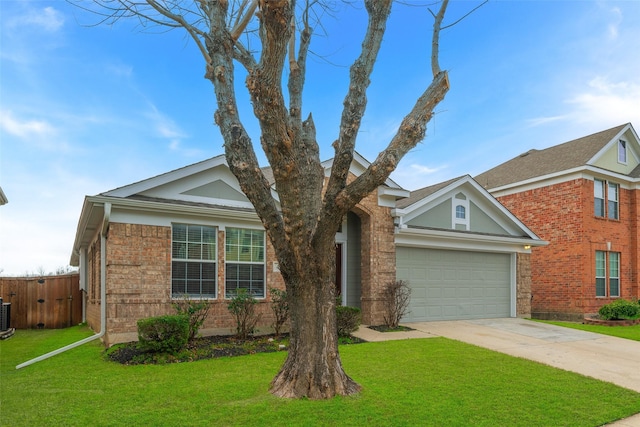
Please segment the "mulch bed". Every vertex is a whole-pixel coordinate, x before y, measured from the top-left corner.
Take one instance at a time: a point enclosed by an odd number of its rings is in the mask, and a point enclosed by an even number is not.
[[[607,320],[601,319],[596,316],[585,316],[583,323],[591,325],[614,326],[632,326],[640,324],[640,319],[616,320]]]
[[[368,326],[369,329],[375,330],[379,332],[394,332],[407,331],[411,331],[415,329],[405,326],[399,325],[399,326],[395,328],[391,328],[386,325],[376,325],[372,326]]]
[[[288,333],[277,338],[273,335],[258,336],[241,339],[235,336],[213,336],[197,338],[190,342],[185,349],[175,354],[147,352],[141,349],[137,342],[118,344],[106,350],[105,354],[108,360],[126,365],[181,363],[223,357],[231,357],[252,354],[286,351],[288,344]],[[342,337],[339,344],[357,344],[366,341],[353,337]]]

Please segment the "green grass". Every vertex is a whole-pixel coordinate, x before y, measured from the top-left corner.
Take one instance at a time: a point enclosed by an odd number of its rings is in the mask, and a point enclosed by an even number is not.
[[[638,341],[640,341],[640,325],[626,326],[615,326],[593,325],[584,324],[572,322],[548,321],[544,321],[536,320],[541,322],[586,331],[623,338]]]
[[[17,331],[14,337],[0,343],[0,424],[4,426],[83,426],[87,425],[172,426],[206,425],[227,426],[239,425],[326,426],[360,425],[381,426],[596,426],[640,412],[640,394],[607,383],[443,338],[405,340],[342,346],[341,355],[346,371],[364,387],[358,396],[320,401],[277,399],[267,392],[268,385],[285,357],[284,353],[268,353],[174,364],[125,366],[105,361],[100,343],[93,342],[17,371],[15,365],[90,334],[84,327],[56,331]]]

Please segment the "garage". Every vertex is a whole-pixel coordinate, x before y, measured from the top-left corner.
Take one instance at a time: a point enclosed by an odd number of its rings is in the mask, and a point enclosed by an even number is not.
[[[397,247],[397,278],[408,281],[412,290],[409,313],[403,318],[404,322],[474,319],[504,317],[511,316],[512,293],[511,288],[511,254],[486,252],[407,247]]]

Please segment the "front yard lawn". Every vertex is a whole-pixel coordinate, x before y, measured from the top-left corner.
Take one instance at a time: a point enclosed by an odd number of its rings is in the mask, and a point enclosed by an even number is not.
[[[540,321],[542,322],[565,327],[582,330],[607,335],[638,341],[640,341],[640,325],[626,326],[615,326],[593,325],[571,322],[549,321]]]
[[[98,342],[92,342],[62,354],[19,370],[14,369],[17,364],[89,335],[87,328],[75,327],[56,331],[17,331],[14,337],[0,343],[0,424],[10,426],[154,425],[159,426],[221,425],[341,426],[345,425],[396,426],[560,426],[598,426],[640,412],[640,394],[614,385],[458,342],[441,338],[405,340],[342,346],[341,355],[346,371],[365,388],[358,396],[325,401],[283,400],[270,395],[266,389],[286,356],[284,352],[256,354],[172,364],[127,366],[105,360],[103,349]]]

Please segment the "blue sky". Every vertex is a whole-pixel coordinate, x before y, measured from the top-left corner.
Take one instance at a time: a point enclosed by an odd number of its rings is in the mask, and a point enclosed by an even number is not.
[[[144,32],[132,21],[110,26],[91,26],[98,19],[61,0],[1,0],[0,9],[0,185],[10,202],[0,208],[0,270],[3,276],[53,270],[67,265],[84,196],[93,195],[223,153],[222,140],[212,118],[215,110],[212,85],[204,77],[204,61],[192,42],[181,32]],[[428,128],[426,140],[408,154],[392,177],[403,187],[412,190],[465,174],[475,175],[529,149],[547,147],[627,122],[640,129],[640,1],[491,1],[460,23],[442,32],[440,65],[450,72],[451,89]],[[429,66],[431,18],[423,0],[395,4],[368,97],[369,103],[356,149],[370,161],[386,145],[404,115],[431,79]],[[305,91],[304,114],[313,113],[323,160],[332,156],[330,144],[336,138],[349,67],[358,50],[365,23],[362,7],[355,1],[355,7],[338,6],[341,13],[324,21],[326,35],[316,37]],[[476,1],[452,1],[446,21],[453,22],[481,2]],[[257,135],[245,97],[241,114],[253,136]]]

